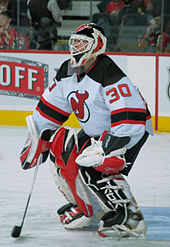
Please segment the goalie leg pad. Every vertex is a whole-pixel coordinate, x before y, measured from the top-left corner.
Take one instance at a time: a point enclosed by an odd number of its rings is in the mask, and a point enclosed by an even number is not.
[[[58,188],[61,193],[63,194],[67,201],[73,204],[76,204],[75,200],[71,191],[65,179],[61,176],[59,170],[61,169],[57,168],[57,166],[52,162],[50,162],[50,169],[53,176],[54,181]]]
[[[117,174],[112,178],[109,176],[119,188],[120,187],[122,186],[122,191],[127,199],[127,202],[123,201],[117,204],[116,209],[109,212],[104,215],[101,219],[99,228],[97,232],[102,237],[113,237],[120,238],[124,237],[137,238],[145,238],[145,236],[147,229],[142,212],[140,211],[134,198],[131,193],[129,185],[121,174]],[[116,189],[115,192],[116,194]]]
[[[52,143],[50,151],[51,153],[50,157],[52,161],[54,161],[57,165],[57,167],[61,169],[60,172],[64,178],[70,179],[71,180],[76,178],[78,173],[78,167],[76,163],[75,164],[75,159],[76,159],[78,155],[77,152],[77,145],[76,147],[74,132],[71,131],[71,129],[61,128],[60,128],[55,135]]]
[[[70,128],[69,129],[64,127],[65,128],[60,128],[57,132],[53,140],[50,152],[50,157],[52,161],[58,169],[58,172],[61,177],[64,178],[74,198],[76,203],[83,213],[88,217],[92,217],[93,214],[93,210],[91,205],[90,200],[84,188],[85,187],[78,175],[78,166],[75,162],[75,158],[76,159],[78,155],[77,151],[76,138],[75,131]]]
[[[62,224],[63,224],[65,229],[77,229],[82,228],[88,224],[91,220],[92,219],[86,216],[85,216],[81,209],[76,205],[76,202],[72,193],[65,179],[59,174],[59,170],[53,162],[51,162],[50,166],[52,174],[54,178],[54,180],[60,191],[68,201],[70,203],[66,205],[61,207],[57,212],[60,217],[60,220]],[[80,179],[79,182],[80,183],[81,183]]]
[[[103,209],[106,212],[112,211],[116,211],[119,204],[123,205],[121,206],[128,204],[131,200],[131,196],[130,189],[127,183],[124,179],[120,174],[112,175],[103,174],[100,172],[95,171],[92,167],[88,168],[81,167],[80,169],[80,173],[81,177],[84,182],[95,196]]]

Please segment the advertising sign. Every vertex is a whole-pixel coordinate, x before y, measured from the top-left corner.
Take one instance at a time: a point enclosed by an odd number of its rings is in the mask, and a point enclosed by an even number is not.
[[[9,57],[1,56],[0,59],[0,94],[3,95],[19,96],[19,97],[38,98],[41,96],[48,84],[48,74],[49,68],[48,70],[49,65],[41,62],[39,62],[33,61],[21,58]]]

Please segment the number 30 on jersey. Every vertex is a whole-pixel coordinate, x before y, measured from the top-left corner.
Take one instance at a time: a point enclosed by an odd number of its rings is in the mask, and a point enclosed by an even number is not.
[[[111,103],[112,103],[120,99],[120,94],[123,97],[130,97],[131,95],[131,93],[128,85],[126,84],[119,84],[117,88],[115,87],[107,91],[106,94],[108,97],[110,94],[111,98],[109,101]]]

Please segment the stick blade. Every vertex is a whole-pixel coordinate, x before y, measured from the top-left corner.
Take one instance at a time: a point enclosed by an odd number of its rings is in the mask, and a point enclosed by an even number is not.
[[[16,224],[13,228],[12,233],[11,231],[11,236],[14,238],[18,238],[20,236],[21,230],[22,229],[21,226],[16,226]]]

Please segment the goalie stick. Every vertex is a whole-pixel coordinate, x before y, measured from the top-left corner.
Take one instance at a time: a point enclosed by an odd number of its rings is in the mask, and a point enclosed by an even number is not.
[[[20,226],[15,225],[13,228],[12,233],[11,231],[11,236],[14,238],[18,238],[20,236],[23,226],[24,222],[28,207],[31,197],[32,193],[36,178],[39,166],[42,162],[42,154],[40,154],[37,164],[35,168],[33,179],[30,191],[25,208],[25,210],[23,216],[22,221]],[[30,116],[26,117],[27,127],[28,125],[28,131],[30,131],[31,132],[33,137],[38,138],[39,138],[37,134],[36,128],[33,121],[31,114]]]

